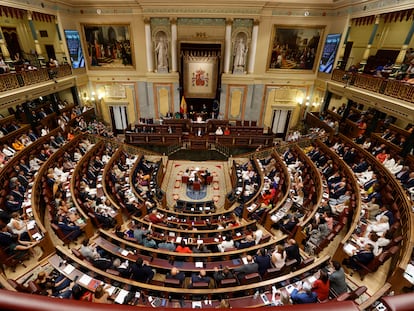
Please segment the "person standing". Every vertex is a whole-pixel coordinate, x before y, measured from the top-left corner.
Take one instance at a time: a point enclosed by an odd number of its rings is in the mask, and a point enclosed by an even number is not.
[[[344,271],[340,264],[336,261],[332,261],[332,266],[333,266],[335,270],[329,276],[330,286],[330,290],[336,294],[337,296],[348,291],[347,288],[346,280]]]

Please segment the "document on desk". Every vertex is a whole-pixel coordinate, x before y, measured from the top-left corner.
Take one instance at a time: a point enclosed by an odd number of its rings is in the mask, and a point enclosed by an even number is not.
[[[291,294],[295,288],[292,284],[288,284],[290,285],[286,286],[286,290],[287,290],[289,294]]]
[[[36,221],[35,220],[31,220],[27,222],[27,229],[30,230],[34,229],[36,224]]]
[[[63,270],[64,273],[68,275],[75,270],[75,267],[70,264],[68,264]]]
[[[110,288],[106,290],[108,292],[109,296],[112,296],[116,288],[117,287],[111,286]]]
[[[414,284],[414,265],[410,264],[408,264],[406,269],[403,275],[404,275],[404,278],[408,280],[411,284]]]
[[[204,264],[203,266],[203,262],[195,262],[195,267],[198,268],[203,268]]]
[[[311,285],[312,284],[318,279],[314,276],[310,276],[312,277],[309,277],[308,281]]]
[[[200,301],[193,301],[192,304],[192,308],[202,308],[202,302]]]
[[[79,278],[79,283],[84,284],[82,285],[89,286],[87,285],[91,282],[92,278],[89,276],[85,274],[84,273],[80,279]]]
[[[248,262],[247,257],[243,257],[242,260],[242,261],[244,264],[248,264]]]
[[[124,303],[125,298],[128,294],[129,292],[123,289],[122,288],[115,299],[115,303],[122,304]]]
[[[121,253],[123,256],[127,256],[129,253],[129,251],[128,251],[124,249],[124,251],[123,249]]]
[[[183,238],[179,236],[177,237],[176,238],[176,243],[181,243],[182,239]]]

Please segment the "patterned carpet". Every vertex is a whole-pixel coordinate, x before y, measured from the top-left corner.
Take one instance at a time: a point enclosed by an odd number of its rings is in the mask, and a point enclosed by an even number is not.
[[[214,162],[210,161],[202,162],[184,161],[174,160],[167,163],[166,172],[162,187],[167,196],[167,205],[171,207],[175,205],[176,200],[180,199],[185,201],[198,202],[212,200],[214,201],[217,208],[219,210],[224,206],[225,196],[230,189],[231,186],[229,174],[229,168],[227,162]],[[182,182],[182,176],[187,169],[191,171],[197,170],[202,171],[208,170],[213,178],[213,182],[209,185],[202,187],[200,191],[191,189],[193,188]]]

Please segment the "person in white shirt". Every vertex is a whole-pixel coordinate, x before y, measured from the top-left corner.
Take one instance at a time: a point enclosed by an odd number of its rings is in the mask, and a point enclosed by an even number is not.
[[[218,135],[223,135],[223,131],[221,127],[219,126],[216,130],[215,134]]]
[[[49,132],[49,131],[48,127],[45,127],[41,129],[41,136],[46,136]]]
[[[2,152],[8,157],[13,157],[15,154],[17,152],[6,144],[4,144]]]
[[[224,239],[221,244],[217,245],[217,246],[220,251],[220,252],[224,252],[228,249],[234,248],[235,247],[234,242],[230,235],[229,235],[225,237],[225,241]]]
[[[256,227],[252,229],[254,230],[253,234],[253,237],[255,240],[256,245],[258,245],[263,236],[263,230],[260,229]]]

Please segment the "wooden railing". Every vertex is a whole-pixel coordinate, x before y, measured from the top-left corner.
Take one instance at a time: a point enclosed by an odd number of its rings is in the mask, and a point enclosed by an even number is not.
[[[332,75],[331,79],[335,81],[343,83],[346,85],[351,85],[356,87],[361,88],[374,92],[382,94],[409,102],[414,103],[414,85],[408,84],[403,81],[387,79],[383,77],[376,77],[371,75],[355,73],[351,73],[343,70],[335,69]]]
[[[12,73],[2,74],[0,76],[0,92],[9,91],[17,88],[35,84],[51,80],[51,76],[49,74],[50,69],[46,68],[41,68],[37,70],[27,70]],[[70,65],[66,64],[53,69],[54,72],[56,72],[56,78],[60,78],[62,77],[71,75],[72,71]]]

